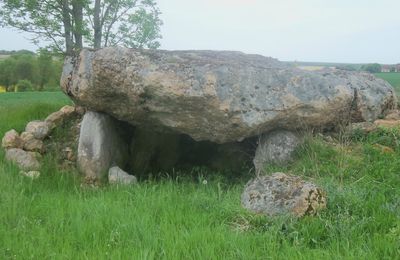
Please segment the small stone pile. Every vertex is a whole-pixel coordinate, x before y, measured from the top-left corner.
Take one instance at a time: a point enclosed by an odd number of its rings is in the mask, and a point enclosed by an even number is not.
[[[393,128],[400,127],[400,110],[390,110],[387,115],[382,119],[375,120],[374,124],[377,126],[385,127],[389,128]]]
[[[2,146],[6,152],[5,158],[14,163],[22,170],[20,174],[33,178],[37,178],[40,174],[39,170],[41,166],[39,161],[42,155],[45,151],[44,139],[48,137],[54,129],[60,125],[76,113],[76,108],[68,105],[63,107],[58,111],[51,114],[43,121],[36,120],[28,123],[25,128],[25,131],[20,134],[14,129],[6,132],[2,140]]]
[[[366,122],[354,123],[350,125],[348,130],[350,133],[354,133],[356,131],[366,134],[376,131],[379,127],[384,128],[399,128],[400,126],[400,110],[396,109],[392,109],[394,110],[389,110],[384,118],[375,120],[376,121],[370,122]]]

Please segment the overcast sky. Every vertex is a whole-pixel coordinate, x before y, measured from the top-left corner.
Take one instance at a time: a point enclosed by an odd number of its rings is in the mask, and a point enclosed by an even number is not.
[[[162,28],[162,49],[203,49],[234,50],[271,56],[283,60],[367,63],[371,62],[388,63],[400,63],[400,0],[259,0],[158,0],[164,24]],[[10,50],[23,48],[33,50],[37,48],[28,41],[26,34],[20,34],[9,29],[0,29],[0,49]]]

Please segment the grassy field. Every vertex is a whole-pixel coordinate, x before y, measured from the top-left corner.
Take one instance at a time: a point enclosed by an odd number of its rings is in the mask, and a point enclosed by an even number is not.
[[[387,81],[396,89],[397,95],[400,95],[400,73],[392,72],[388,72],[390,73],[377,73],[375,74],[376,76],[381,78]]]
[[[243,186],[252,175],[246,172],[233,180],[225,175],[198,168],[189,173],[165,174],[162,179],[142,181],[135,187],[104,187],[97,189],[81,188],[79,180],[74,173],[58,170],[53,155],[46,155],[41,177],[35,181],[20,176],[16,167],[4,161],[4,152],[0,150],[0,259],[400,259],[400,132],[383,130],[368,136],[354,134],[351,140],[345,139],[333,146],[318,138],[310,138],[297,153],[297,160],[286,168],[270,167],[269,172],[278,170],[300,175],[321,185],[328,193],[328,208],[318,216],[299,219],[289,217],[271,218],[249,214],[240,207],[240,196]],[[0,93],[0,135],[12,128],[21,131],[28,120],[45,118],[44,117],[69,102],[61,93]],[[384,153],[375,148],[376,143],[393,147],[394,153]]]

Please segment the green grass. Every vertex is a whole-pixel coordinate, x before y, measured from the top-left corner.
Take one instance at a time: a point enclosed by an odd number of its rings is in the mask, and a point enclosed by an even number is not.
[[[393,72],[389,72],[387,73],[375,73],[375,77],[376,76],[383,79],[387,81],[395,88],[397,95],[400,95],[400,73]]]
[[[235,182],[223,175],[196,168],[190,173],[179,173],[156,180],[150,179],[132,187],[105,187],[97,189],[81,188],[79,180],[73,173],[58,170],[53,155],[44,156],[46,162],[39,179],[33,181],[20,176],[16,167],[4,161],[4,151],[0,152],[0,259],[322,259],[398,259],[400,254],[400,132],[383,130],[370,136],[356,135],[348,146],[343,143],[333,147],[318,139],[310,138],[298,152],[297,160],[287,167],[270,167],[269,171],[284,171],[310,178],[322,186],[328,192],[328,208],[318,216],[299,219],[287,217],[271,218],[249,214],[240,207],[240,195],[245,183],[251,176],[246,172]],[[44,118],[49,113],[69,102],[61,93],[11,93],[0,95],[0,135],[11,128],[21,131],[28,120]],[[392,146],[394,154],[382,153],[374,148],[375,143]],[[203,184],[205,178],[208,182]]]

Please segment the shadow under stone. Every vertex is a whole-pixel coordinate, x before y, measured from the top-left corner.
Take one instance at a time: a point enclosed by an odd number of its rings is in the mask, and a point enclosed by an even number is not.
[[[255,151],[257,138],[250,138],[240,142],[220,144],[208,141],[196,141],[189,136],[184,134],[166,133],[150,131],[137,127],[129,126],[130,137],[129,154],[128,164],[127,168],[129,173],[145,178],[150,173],[156,174],[162,172],[172,173],[174,171],[189,171],[195,167],[205,167],[213,171],[226,172],[237,175],[241,173],[244,169],[252,167],[252,161]]]

